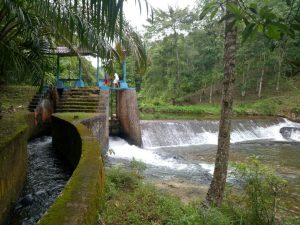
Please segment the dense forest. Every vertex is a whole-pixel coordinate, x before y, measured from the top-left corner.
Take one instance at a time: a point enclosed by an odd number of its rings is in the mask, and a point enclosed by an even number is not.
[[[141,96],[145,101],[156,102],[174,102],[174,100],[186,102],[201,103],[220,102],[222,74],[223,69],[224,39],[224,25],[221,21],[224,15],[223,11],[215,11],[203,19],[199,16],[204,5],[203,1],[199,1],[193,10],[168,7],[167,12],[159,9],[154,10],[153,19],[149,19],[145,29],[145,37],[147,41],[149,62],[147,73],[142,78],[142,87]],[[299,44],[299,18],[297,16],[290,26],[295,29],[293,35],[281,34],[280,28],[273,26],[269,30],[259,23],[254,27],[255,32],[249,33],[242,22],[237,22],[238,30],[238,40],[235,91],[235,98],[240,100],[249,99],[255,99],[281,93],[296,88],[299,83],[300,55]],[[250,1],[251,10],[262,16],[262,21],[272,20],[273,15],[292,17],[298,8],[296,7],[292,9],[282,1],[266,1],[269,2]]]

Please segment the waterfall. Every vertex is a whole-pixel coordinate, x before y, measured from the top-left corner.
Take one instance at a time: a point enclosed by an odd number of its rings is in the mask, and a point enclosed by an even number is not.
[[[179,146],[198,145],[203,145],[207,144],[216,145],[218,141],[218,131],[219,121],[202,121],[192,120],[190,121],[141,121],[142,134],[143,146],[146,148],[153,148]],[[295,127],[300,128],[300,124],[284,119],[266,120],[232,120],[231,143],[235,143],[249,141],[261,140],[284,141],[288,141],[280,134],[280,129],[283,127]],[[290,141],[300,141],[300,131],[293,131],[291,135]]]
[[[219,121],[177,120],[155,120],[150,121],[141,121],[143,148],[132,145],[118,137],[110,137],[109,144],[114,153],[109,157],[117,163],[123,160],[128,161],[135,160],[144,162],[147,166],[148,173],[152,176],[163,177],[170,176],[170,180],[174,177],[192,177],[198,182],[207,181],[211,178],[206,174],[212,175],[214,168],[212,160],[208,161],[205,157],[216,154],[212,152],[217,148],[218,136]],[[289,127],[300,128],[300,124],[284,119],[280,118],[271,120],[232,120],[231,141],[232,144],[242,142],[256,142],[260,140],[264,143],[271,141],[292,142],[300,142],[300,134],[299,129],[290,129],[291,133],[288,139],[285,139],[280,132],[281,127]],[[196,155],[199,153],[204,156],[190,161],[188,155]],[[250,145],[255,149],[257,146]],[[202,152],[209,152],[204,154]]]

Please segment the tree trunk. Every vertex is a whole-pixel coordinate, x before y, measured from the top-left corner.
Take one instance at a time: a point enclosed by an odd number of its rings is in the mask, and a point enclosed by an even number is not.
[[[279,86],[281,74],[281,70],[282,62],[283,54],[281,52],[281,48],[280,51],[278,58],[279,56],[278,61],[278,72],[276,86],[276,90],[278,93],[279,89]]]
[[[213,90],[213,86],[211,83],[210,90],[209,102],[211,105],[212,101],[212,94]]]
[[[243,97],[244,100],[246,94],[247,80],[247,76],[249,72],[250,64],[248,61],[247,66],[246,74],[243,70],[243,87],[241,92],[241,96]]]
[[[245,95],[245,72],[243,69],[242,78],[242,86],[241,95],[244,99]]]
[[[230,139],[231,119],[233,99],[233,88],[235,77],[234,75],[235,71],[235,58],[236,50],[237,30],[235,26],[234,27],[235,19],[233,15],[226,18],[225,23],[225,37],[224,60],[224,72],[222,100],[222,108],[220,121],[219,128],[218,145],[215,163],[215,167],[212,181],[209,188],[206,198],[207,204],[215,206],[221,206],[223,200],[226,180],[227,176],[228,161],[229,155]],[[227,0],[225,4],[231,3],[236,4],[238,0]],[[227,10],[227,15],[231,13]]]
[[[265,68],[265,54],[263,54],[263,63],[262,67],[261,76],[259,80],[259,85],[258,94],[258,98],[261,98],[262,86],[263,79],[265,70],[264,66]]]
[[[202,92],[201,90],[199,102],[201,103],[202,101]]]

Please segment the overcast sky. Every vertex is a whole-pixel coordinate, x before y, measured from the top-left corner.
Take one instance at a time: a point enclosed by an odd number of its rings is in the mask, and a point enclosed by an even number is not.
[[[125,0],[124,11],[125,15],[127,19],[133,27],[138,29],[140,32],[142,29],[142,25],[146,23],[147,13],[143,0],[140,0],[142,5],[144,6],[141,13],[140,12],[138,3],[136,4],[135,5],[135,0],[127,0],[126,2]],[[148,3],[154,8],[159,8],[164,10],[168,9],[168,6],[183,8],[186,7],[193,7],[195,4],[196,0],[148,0]]]

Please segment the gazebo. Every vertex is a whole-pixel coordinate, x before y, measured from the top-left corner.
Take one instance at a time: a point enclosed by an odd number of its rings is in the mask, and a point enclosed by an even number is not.
[[[119,84],[120,84],[119,88],[113,88],[109,86],[105,86],[104,79],[100,79],[99,74],[99,57],[95,53],[90,51],[90,50],[83,48],[71,49],[67,47],[63,46],[59,46],[54,49],[48,52],[50,53],[48,54],[57,55],[57,62],[56,69],[57,73],[56,88],[61,90],[68,89],[68,88],[65,84],[66,81],[74,81],[74,86],[77,87],[83,87],[85,86],[83,78],[82,64],[81,60],[79,56],[96,56],[97,62],[96,83],[97,86],[102,90],[110,90],[108,89],[117,90],[125,90],[129,89],[126,80],[126,51],[124,51],[125,57],[125,59],[123,63],[123,80],[119,80]],[[60,58],[62,57],[78,57],[79,65],[79,78],[73,79],[69,78],[67,79],[61,78],[60,63]]]

